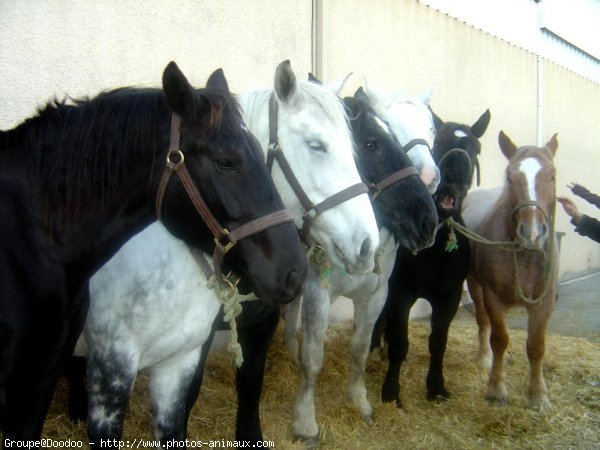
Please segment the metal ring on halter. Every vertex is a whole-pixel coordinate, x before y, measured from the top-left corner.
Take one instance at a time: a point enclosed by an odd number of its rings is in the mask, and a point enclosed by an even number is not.
[[[176,165],[180,165],[184,163],[184,155],[182,151],[178,149],[175,151],[168,151],[166,159],[168,164]],[[172,161],[171,158],[172,155],[177,155],[179,159],[177,160],[179,161]]]

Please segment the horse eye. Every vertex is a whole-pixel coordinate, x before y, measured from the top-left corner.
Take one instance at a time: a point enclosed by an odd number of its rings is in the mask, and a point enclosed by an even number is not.
[[[327,151],[325,146],[322,142],[318,141],[309,141],[308,144],[312,151],[313,150],[319,152],[325,152]]]
[[[374,139],[368,139],[365,143],[366,148],[370,150],[375,150],[377,149],[377,145]]]
[[[219,158],[220,159],[215,159],[214,162],[218,169],[229,171],[235,170],[235,165],[232,161],[227,159]]]

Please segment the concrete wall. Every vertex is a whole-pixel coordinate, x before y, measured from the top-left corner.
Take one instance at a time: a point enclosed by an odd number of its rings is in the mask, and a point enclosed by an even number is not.
[[[498,132],[503,129],[518,145],[536,145],[540,115],[540,136],[544,144],[557,131],[559,136],[559,148],[556,160],[558,171],[557,186],[559,195],[568,195],[567,182],[576,181],[600,194],[600,184],[594,176],[600,166],[600,128],[597,124],[600,116],[600,86],[550,62],[541,63],[541,95],[538,102],[538,59],[536,55],[413,0],[380,0],[369,2],[341,0],[325,0],[321,17],[323,34],[320,38],[323,56],[319,68],[323,79],[337,78],[350,71],[354,73],[343,94],[351,94],[366,78],[384,91],[400,91],[413,96],[430,86],[435,85],[431,106],[445,120],[473,123],[486,108],[490,108],[492,117],[489,127],[482,140],[482,187],[494,187],[503,183],[506,162],[497,145]],[[557,212],[557,231],[566,231],[561,258],[561,275],[600,268],[600,245],[575,234],[561,207]],[[582,210],[598,217],[600,212],[578,200]],[[538,103],[543,106],[538,113]]]
[[[35,111],[35,107],[54,95],[61,97],[67,93],[72,96],[93,95],[104,89],[128,85],[160,86],[162,71],[170,60],[175,60],[194,85],[201,87],[214,69],[222,67],[235,93],[271,85],[276,64],[285,59],[290,59],[295,70],[306,74],[311,68],[311,31],[312,5],[310,1],[232,0],[117,0],[2,0],[0,6],[0,128],[12,127]]]

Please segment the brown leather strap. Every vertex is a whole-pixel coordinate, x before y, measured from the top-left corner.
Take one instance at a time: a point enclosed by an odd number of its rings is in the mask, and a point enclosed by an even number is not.
[[[439,159],[437,165],[439,168],[444,160],[445,160],[452,155],[461,155],[465,157],[467,162],[469,166],[469,172],[471,172],[473,168],[469,154],[464,149],[458,148],[453,148],[449,150]]]
[[[276,211],[250,221],[230,232],[220,224],[211,212],[196,186],[184,162],[184,155],[179,148],[180,134],[180,117],[173,112],[171,122],[171,137],[165,170],[160,181],[155,205],[157,216],[160,220],[166,189],[173,173],[177,174],[195,208],[213,234],[215,243],[215,248],[213,254],[213,266],[217,271],[212,270],[200,251],[193,251],[194,256],[207,276],[214,274],[221,280],[220,267],[223,256],[240,239],[260,232],[277,225],[287,222],[293,222],[293,215],[286,209]],[[229,242],[224,244],[220,242],[223,237],[228,237]]]
[[[419,145],[424,145],[428,147],[430,150],[430,146],[429,143],[425,140],[420,138],[416,138],[408,142],[406,145],[402,146],[403,150],[406,152],[410,151],[414,146]]]
[[[382,191],[397,182],[407,178],[411,176],[419,176],[419,171],[415,167],[411,166],[399,170],[386,177],[378,183],[370,185],[371,194],[373,199],[377,197]]]
[[[257,218],[238,227],[229,233],[229,238],[232,242],[236,242],[243,238],[263,231],[271,227],[288,222],[293,222],[294,218],[290,211],[286,209],[283,209]]]
[[[293,172],[289,163],[285,157],[278,138],[277,113],[277,104],[273,94],[269,100],[269,146],[267,154],[267,166],[270,172],[272,169],[273,163],[276,159],[286,179],[302,205],[304,211],[303,216],[302,239],[306,241],[313,220],[317,216],[327,210],[361,194],[369,192],[369,188],[363,183],[358,183],[342,190],[325,199],[320,203],[316,205],[311,201]],[[315,216],[310,215],[311,210],[315,210]]]
[[[355,197],[364,193],[369,193],[369,188],[365,184],[361,182],[344,189],[338,192],[327,198],[313,208],[318,215],[329,209]]]
[[[273,152],[275,158],[286,179],[299,200],[304,210],[309,210],[314,208],[314,203],[310,199],[300,184],[283,153],[281,147],[277,147]]]

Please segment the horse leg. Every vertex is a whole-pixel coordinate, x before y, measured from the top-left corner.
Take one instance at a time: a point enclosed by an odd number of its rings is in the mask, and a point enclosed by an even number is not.
[[[492,365],[492,352],[490,344],[490,321],[484,304],[482,287],[472,277],[468,277],[467,282],[469,294],[475,306],[475,315],[478,328],[478,332],[479,350],[477,360],[477,364],[480,369],[489,372]]]
[[[550,407],[550,403],[547,397],[547,390],[543,375],[543,362],[545,351],[545,332],[553,307],[549,299],[554,298],[553,292],[546,297],[541,305],[532,306],[527,308],[528,316],[528,321],[527,354],[530,365],[530,379],[528,393],[528,407],[532,409],[539,410]]]
[[[302,326],[301,366],[302,372],[302,378],[294,407],[294,416],[292,427],[294,436],[306,441],[311,445],[316,445],[318,441],[318,427],[315,416],[314,391],[317,378],[322,368],[323,363],[324,343],[324,337],[328,324],[330,301],[328,292],[320,286],[320,277],[315,275],[307,279],[303,301],[301,318]]]
[[[236,441],[249,441],[255,444],[263,439],[260,422],[259,402],[262,391],[267,353],[279,320],[279,308],[272,308],[264,318],[252,325],[238,327],[238,338],[243,351],[244,361],[241,367],[236,372],[236,383],[238,399],[238,408],[236,422]]]
[[[7,439],[25,441],[37,441],[41,435],[43,424],[58,381],[60,364],[64,358],[65,352],[72,351],[70,328],[77,322],[73,319],[79,317],[80,304],[75,303],[61,290],[50,296],[39,300],[43,308],[35,316],[21,322],[37,333],[19,336],[20,332],[17,326],[15,331],[14,364],[5,385],[5,408],[3,420],[3,437],[5,443]],[[70,307],[72,312],[71,318],[63,316],[62,311],[64,307]]]
[[[363,418],[367,423],[372,424],[372,408],[367,398],[367,393],[365,385],[365,368],[370,346],[370,338],[373,333],[375,321],[379,316],[385,304],[387,296],[387,283],[382,283],[382,285],[374,295],[370,298],[365,298],[354,301],[354,329],[350,344],[351,367],[348,394],[351,401],[359,410]]]
[[[431,326],[431,332],[429,338],[430,363],[427,378],[427,399],[431,401],[439,399],[449,399],[450,395],[445,386],[443,371],[443,361],[447,344],[448,330],[459,306],[462,293],[462,284],[459,289],[448,295],[437,295],[432,297],[431,302],[432,307]]]
[[[506,309],[501,303],[494,293],[487,291],[484,294],[484,300],[491,327],[490,342],[493,356],[492,361],[492,366],[489,375],[487,391],[485,397],[488,400],[493,402],[506,403],[508,398],[508,394],[505,383],[504,363],[504,355],[509,343],[509,337],[506,326]]]
[[[88,406],[88,395],[85,381],[86,377],[86,357],[72,356],[66,364],[66,373],[68,381],[69,390],[68,395],[68,406],[70,419],[75,423],[79,421],[85,422],[87,420]]]
[[[285,306],[284,339],[289,357],[299,365],[299,349],[297,331],[297,324],[298,316],[301,304],[301,299],[299,298]]]
[[[88,381],[89,404],[87,430],[90,446],[101,448],[113,446],[117,448],[122,434],[123,422],[125,411],[137,373],[137,360],[122,349],[119,350],[120,345],[115,345],[116,349],[114,348],[102,353],[92,350],[88,355],[87,377]]]
[[[401,366],[407,355],[409,347],[408,328],[410,310],[416,299],[407,294],[393,288],[394,284],[390,282],[390,293],[388,296],[388,305],[387,318],[385,332],[385,337],[388,347],[388,367],[382,387],[381,396],[383,402],[394,402],[398,408],[402,408],[402,403],[400,397],[400,388],[399,379]]]
[[[165,448],[169,442],[171,447],[185,447],[185,442],[187,435],[187,421],[189,413],[187,406],[192,406],[197,396],[198,390],[193,388],[198,385],[201,351],[199,347],[187,353],[163,362],[150,368],[150,390],[155,416],[155,437]]]

